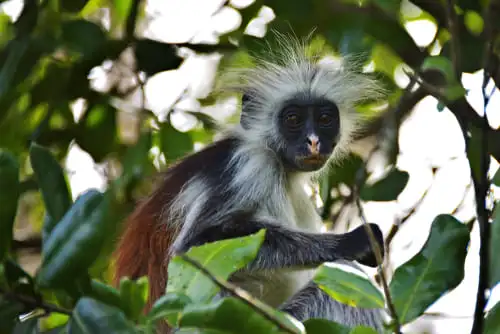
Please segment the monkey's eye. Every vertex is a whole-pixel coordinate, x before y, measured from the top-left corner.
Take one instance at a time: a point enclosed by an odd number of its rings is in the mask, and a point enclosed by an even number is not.
[[[329,126],[331,125],[333,120],[332,116],[331,116],[327,114],[322,114],[319,118],[319,120],[318,121],[321,126]]]

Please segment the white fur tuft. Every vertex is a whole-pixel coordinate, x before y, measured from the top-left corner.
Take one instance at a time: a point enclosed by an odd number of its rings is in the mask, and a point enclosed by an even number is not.
[[[275,148],[284,145],[276,133],[275,115],[285,101],[297,94],[304,93],[309,94],[313,97],[320,97],[325,98],[335,103],[339,109],[340,115],[340,132],[337,145],[325,168],[345,155],[349,150],[349,146],[353,137],[362,127],[362,116],[354,110],[356,105],[368,99],[375,99],[383,96],[383,89],[371,75],[357,71],[358,63],[355,56],[338,59],[327,57],[321,52],[313,53],[307,46],[307,40],[300,40],[296,37],[282,35],[276,32],[277,48],[267,50],[265,59],[261,57],[253,57],[256,67],[247,69],[237,69],[229,71],[223,77],[222,89],[251,95],[251,104],[244,107],[248,110],[258,110],[252,116],[251,128],[243,130],[240,126],[235,132],[248,142],[262,146],[266,146],[271,142]]]

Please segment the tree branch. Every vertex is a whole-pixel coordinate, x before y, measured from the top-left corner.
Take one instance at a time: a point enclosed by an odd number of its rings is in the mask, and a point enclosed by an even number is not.
[[[4,296],[7,299],[21,303],[28,307],[35,309],[43,309],[47,313],[53,312],[63,314],[70,316],[72,315],[72,311],[60,307],[49,303],[47,303],[32,297],[17,294],[14,292],[7,292],[0,288],[0,294]]]
[[[290,328],[284,324],[277,318],[271,313],[263,309],[249,296],[247,292],[240,288],[234,285],[229,282],[224,281],[216,277],[201,264],[197,261],[193,259],[185,254],[181,254],[180,257],[185,261],[207,276],[210,279],[221,289],[228,292],[236,298],[240,300],[268,320],[274,324],[283,331],[288,333],[297,334],[297,332],[292,328]]]

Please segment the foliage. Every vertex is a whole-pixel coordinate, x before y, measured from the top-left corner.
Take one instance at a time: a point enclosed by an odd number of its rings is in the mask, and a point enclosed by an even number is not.
[[[179,131],[170,116],[161,121],[145,104],[131,108],[139,121],[135,130],[125,129],[119,120],[132,93],[143,90],[144,82],[160,72],[177,69],[184,60],[177,51],[180,46],[200,54],[221,53],[220,71],[253,53],[263,52],[263,39],[246,34],[244,30],[264,5],[271,7],[277,16],[267,27],[305,37],[314,27],[317,40],[337,54],[361,53],[361,65],[370,64],[388,91],[387,105],[365,104],[358,109],[371,119],[368,128],[358,139],[381,133],[379,149],[387,156],[386,173],[375,181],[362,158],[352,153],[342,164],[319,180],[323,220],[335,222],[340,214],[334,208],[369,201],[395,201],[408,184],[409,174],[396,168],[398,124],[424,96],[434,96],[456,116],[464,134],[477,197],[483,259],[489,259],[488,277],[480,276],[481,290],[500,282],[500,263],[491,256],[499,252],[500,206],[497,202],[492,225],[484,201],[490,182],[500,186],[500,170],[490,181],[486,175],[490,157],[500,160],[500,131],[483,127],[483,120],[468,103],[460,79],[461,73],[482,70],[498,87],[500,79],[499,29],[491,23],[500,20],[498,1],[446,1],[406,0],[420,11],[407,12],[401,0],[355,1],[350,0],[318,1],[258,0],[239,10],[242,23],[237,29],[219,37],[217,44],[167,43],[142,37],[138,27],[146,18],[144,4],[138,0],[25,0],[20,16],[14,21],[0,12],[0,333],[44,332],[104,333],[108,332],[151,333],[160,319],[179,327],[181,332],[220,333],[373,333],[368,328],[351,329],[327,320],[311,319],[302,324],[226,283],[228,277],[253,259],[265,235],[265,230],[243,238],[215,242],[191,249],[185,256],[172,259],[167,290],[146,315],[141,311],[147,302],[148,278],[122,280],[117,288],[109,284],[110,256],[122,222],[140,193],[150,190],[149,177],[194,150],[194,143],[209,144],[215,132],[214,121],[207,113],[189,112],[198,122],[190,131]],[[314,279],[329,295],[343,303],[388,309],[391,320],[386,329],[391,332],[421,316],[427,308],[462,281],[470,227],[448,214],[435,217],[427,242],[416,255],[397,269],[384,294],[367,278],[323,265]],[[14,239],[14,226],[21,220],[20,203],[34,193],[42,196],[44,219],[31,224],[40,227],[41,268],[34,274],[28,273],[18,263],[18,240]],[[105,191],[90,189],[74,200],[62,163],[75,143],[98,162],[119,171],[109,177]],[[429,20],[438,27],[434,41],[425,47],[418,47],[403,26],[414,20]],[[135,59],[129,76],[108,71],[108,88],[96,89],[90,72],[110,61],[115,70],[126,56]],[[484,327],[486,333],[498,333],[499,304],[483,315],[485,303],[480,302],[475,317],[475,329]],[[410,74],[410,84],[402,88],[396,84],[395,72],[403,64]],[[109,8],[109,28],[100,21],[100,9]],[[221,96],[214,92],[200,103],[213,106]],[[212,302],[212,297],[221,289],[229,290],[232,295]],[[73,117],[74,102],[84,101],[81,116]],[[278,43],[270,33],[264,38],[269,46]],[[129,141],[123,133],[132,131],[137,139]],[[132,88],[119,84],[131,80]],[[163,160],[150,153],[156,150]],[[221,8],[234,6],[227,2]]]

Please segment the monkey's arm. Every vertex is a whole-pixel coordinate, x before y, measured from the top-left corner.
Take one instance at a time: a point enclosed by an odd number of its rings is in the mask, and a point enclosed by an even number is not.
[[[252,270],[272,269],[276,268],[317,266],[325,262],[331,262],[342,259],[347,260],[355,260],[362,264],[375,267],[377,263],[371,247],[370,240],[364,226],[359,227],[350,232],[343,234],[319,233],[311,233],[293,230],[287,227],[268,221],[252,218],[239,218],[228,219],[223,222],[188,234],[175,253],[187,251],[190,247],[225,239],[240,237],[255,233],[261,229],[266,229],[265,239],[255,259],[247,269]],[[369,224],[382,252],[383,252],[383,236],[378,226],[374,224]]]

